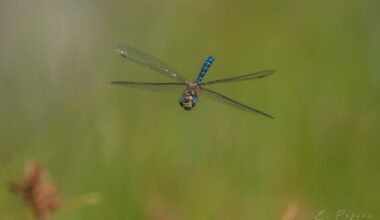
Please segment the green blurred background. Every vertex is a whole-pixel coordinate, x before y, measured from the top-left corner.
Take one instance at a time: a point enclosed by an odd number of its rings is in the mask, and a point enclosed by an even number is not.
[[[150,219],[154,220],[259,219],[282,219],[289,206],[296,207],[296,219],[313,219],[321,211],[326,211],[324,216],[334,220],[338,209],[354,214],[370,214],[373,220],[380,217],[380,187],[379,163],[380,98],[380,26],[379,1],[353,0],[288,1],[270,0],[239,1],[131,0],[91,1],[87,0],[47,1],[0,0],[0,9],[0,219],[26,219],[25,209],[20,198],[8,192],[8,182],[23,179],[23,168],[26,161],[36,160],[43,164],[59,187],[61,196],[65,201],[90,192],[97,192],[103,197],[99,205],[58,212],[50,219]],[[248,73],[274,67],[278,71],[270,77],[254,81],[212,86],[215,90],[273,115],[273,120],[231,108],[201,96],[199,105],[192,112],[185,112],[178,104],[179,93],[159,93],[112,86],[109,82],[113,80],[156,81],[169,81],[165,77],[121,58],[112,49],[113,43],[124,43],[156,56],[179,70],[190,79],[195,79],[203,60],[209,55],[215,55],[217,59],[206,76],[207,80]]]

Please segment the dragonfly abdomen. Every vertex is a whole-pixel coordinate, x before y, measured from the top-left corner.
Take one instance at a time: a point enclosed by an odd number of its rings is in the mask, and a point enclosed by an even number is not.
[[[202,80],[208,70],[213,62],[214,62],[215,58],[214,56],[209,56],[205,61],[203,64],[199,74],[195,82],[197,84],[199,84]]]

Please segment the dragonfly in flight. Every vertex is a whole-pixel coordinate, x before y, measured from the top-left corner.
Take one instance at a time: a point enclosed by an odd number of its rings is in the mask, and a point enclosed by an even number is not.
[[[198,101],[198,98],[201,93],[210,98],[232,107],[254,113],[271,118],[273,117],[261,111],[241,103],[237,101],[205,87],[206,86],[214,84],[235,82],[256,79],[268,76],[276,72],[273,69],[261,71],[244,75],[236,76],[212,81],[202,82],[202,80],[213,62],[214,62],[215,58],[214,56],[210,56],[205,60],[195,81],[193,82],[186,80],[178,71],[154,57],[129,46],[118,44],[114,46],[114,50],[122,57],[146,67],[175,80],[175,82],[144,82],[122,81],[112,81],[111,83],[113,84],[136,88],[152,90],[158,89],[179,88],[184,88],[184,89],[179,99],[179,104],[184,110],[189,111],[195,107]]]

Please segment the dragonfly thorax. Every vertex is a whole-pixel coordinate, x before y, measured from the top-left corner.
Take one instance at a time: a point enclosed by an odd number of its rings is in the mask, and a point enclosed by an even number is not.
[[[197,103],[200,89],[199,88],[196,84],[188,84],[182,94],[179,99],[179,102],[180,106],[184,108],[184,110],[188,111],[192,110],[192,109]]]

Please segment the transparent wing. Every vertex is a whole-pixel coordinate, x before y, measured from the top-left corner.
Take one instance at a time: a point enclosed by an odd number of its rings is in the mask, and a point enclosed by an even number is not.
[[[273,118],[273,117],[259,110],[255,109],[251,107],[238,102],[234,100],[219,93],[209,89],[203,88],[205,87],[200,87],[202,92],[201,94],[203,94],[207,97],[213,99],[222,103],[238,109],[245,110],[245,111],[257,113],[264,116],[271,118]]]
[[[112,84],[134,88],[147,90],[158,91],[177,91],[184,88],[185,84],[183,83],[177,83],[173,82],[165,83],[145,82],[139,82],[121,81],[113,81]]]
[[[114,49],[117,53],[123,57],[132,61],[139,64],[156,71],[157,72],[174,79],[179,82],[186,82],[185,78],[178,73],[178,71],[163,62],[152,56],[138,50],[125,45],[120,44],[116,44],[115,46],[114,44]]]
[[[234,77],[227,78],[211,81],[200,83],[200,86],[208,85],[213,84],[221,83],[234,82],[239,81],[256,79],[268,76],[274,73],[276,71],[272,69],[273,70],[266,70],[258,72],[248,74]]]

